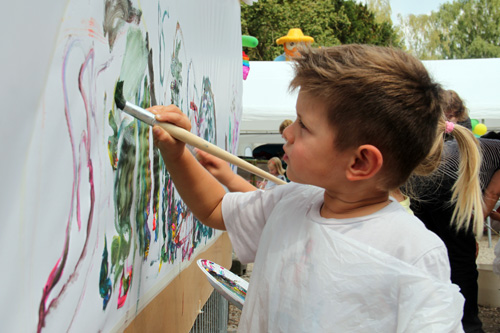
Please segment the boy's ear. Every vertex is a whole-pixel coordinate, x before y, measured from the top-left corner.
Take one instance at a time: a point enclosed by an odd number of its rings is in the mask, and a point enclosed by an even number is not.
[[[383,163],[383,157],[379,149],[372,145],[362,145],[357,148],[351,158],[350,162],[346,171],[346,176],[348,180],[352,181],[363,180],[371,178],[377,174],[382,167]]]

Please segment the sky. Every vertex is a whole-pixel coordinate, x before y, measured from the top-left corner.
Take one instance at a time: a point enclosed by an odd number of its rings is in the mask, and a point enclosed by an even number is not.
[[[440,4],[453,1],[449,0],[417,0],[419,1],[411,0],[390,0],[392,12],[391,18],[394,24],[398,22],[397,17],[398,12],[404,16],[411,14],[418,15],[423,14],[428,14],[432,11],[438,11]]]
[[[404,16],[411,14],[417,15],[424,14],[428,14],[432,11],[438,11],[440,4],[448,2],[452,2],[452,0],[390,0],[391,7],[392,13],[391,18],[394,24],[398,24],[397,14],[401,14]],[[358,2],[362,3],[366,2],[363,0],[358,0]]]

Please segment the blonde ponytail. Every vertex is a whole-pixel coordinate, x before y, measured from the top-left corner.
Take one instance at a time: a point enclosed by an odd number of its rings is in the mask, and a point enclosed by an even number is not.
[[[453,228],[457,231],[461,229],[469,229],[472,216],[473,231],[478,239],[482,236],[484,224],[483,201],[479,175],[482,158],[478,141],[470,130],[460,125],[450,123],[441,118],[438,123],[436,139],[428,155],[414,171],[412,176],[423,177],[428,177],[429,181],[438,174],[434,173],[437,169],[441,171],[446,168],[439,168],[440,164],[446,162],[441,159],[444,143],[444,134],[450,134],[454,137],[457,143],[459,151],[459,162],[457,178],[451,190],[452,194],[450,204],[455,206],[450,223]],[[418,201],[421,194],[416,194],[412,182],[413,177],[402,188],[403,192],[407,195]]]
[[[456,205],[453,213],[451,222],[456,230],[469,228],[472,215],[473,217],[473,229],[478,239],[482,236],[484,219],[483,208],[483,201],[479,175],[482,158],[478,141],[470,130],[460,125],[455,124],[451,133],[455,139],[458,145],[460,153],[460,160],[458,174],[458,178],[452,188],[452,194],[451,203]],[[440,121],[440,127],[442,126]]]

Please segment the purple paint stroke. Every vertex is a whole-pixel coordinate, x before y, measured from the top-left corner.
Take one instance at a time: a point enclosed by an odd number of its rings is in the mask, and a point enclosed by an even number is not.
[[[43,291],[39,309],[39,319],[37,332],[40,332],[45,323],[45,317],[48,311],[46,308],[46,302],[51,290],[59,280],[64,268],[67,257],[67,252],[69,245],[69,228],[73,209],[73,205],[71,205],[66,229],[66,235],[62,253],[60,258],[57,261],[51,272],[45,285]],[[68,126],[70,143],[73,152],[74,150],[74,146],[73,137],[71,129],[71,115],[67,112],[68,106],[68,101],[65,78],[66,67],[69,51],[76,42],[76,40],[74,40],[66,46],[65,53],[66,55],[63,62],[62,75],[63,89],[65,113],[66,121]],[[76,159],[73,153],[73,159],[74,179],[76,172]],[[74,182],[71,194],[71,202],[73,202],[74,194]]]
[[[48,306],[46,304],[51,291],[59,281],[65,266],[68,255],[69,243],[70,240],[69,233],[75,193],[75,182],[77,182],[76,188],[77,194],[77,220],[79,231],[81,226],[80,213],[80,199],[79,186],[81,165],[76,163],[77,159],[75,148],[71,118],[69,107],[66,80],[66,65],[71,49],[78,40],[73,40],[66,47],[62,70],[62,79],[64,98],[64,108],[68,129],[72,151],[73,165],[73,180],[70,212],[67,223],[63,251],[52,270],[44,287],[39,309],[39,318],[37,332],[40,332],[45,325],[45,320],[50,310],[57,307],[59,299],[64,293],[69,284],[78,276],[77,272],[80,265],[85,256],[92,225],[94,209],[95,195],[92,160],[90,156],[91,134],[88,99],[82,86],[82,81],[83,75],[90,61],[94,62],[94,49],[89,51],[84,62],[80,68],[78,83],[79,89],[85,106],[87,130],[83,131],[79,147],[79,153],[84,146],[87,160],[87,166],[89,171],[90,199],[90,207],[87,222],[87,231],[84,245],[79,258],[75,266],[74,271],[63,285],[58,295],[54,297]],[[74,318],[74,315],[71,324]]]
[[[91,105],[90,109],[92,116],[91,118],[94,119],[94,123],[97,130],[97,125],[95,115],[95,98],[86,98],[86,95],[81,83],[83,82],[82,76],[84,67],[83,68],[83,64],[80,71],[79,80],[79,89],[81,93],[85,105],[87,122],[87,132],[90,133],[90,122],[87,101],[90,101]],[[85,275],[84,284],[79,299],[78,303],[70,323],[68,327],[68,331],[71,331],[71,327],[83,301],[83,297],[84,297],[88,280],[87,278],[90,271],[93,265],[91,262],[91,267],[87,271]],[[92,178],[89,174],[89,181],[91,181],[91,187],[94,188],[93,177],[93,169],[90,157],[90,135],[89,138],[89,142],[86,146],[86,151],[89,163],[89,169],[91,170]],[[88,225],[87,231],[87,235],[84,248],[81,255],[80,259],[75,267],[75,274],[79,263],[81,259],[83,259],[86,253],[86,249],[88,240],[90,235],[90,230],[92,226],[92,220]],[[103,72],[108,68],[111,61],[108,61],[97,71],[96,78]],[[88,57],[92,54],[92,65],[94,65],[94,57],[93,50],[90,50]],[[94,245],[91,257],[95,257],[94,256],[97,246]],[[80,150],[82,145],[84,139],[83,137],[80,146]],[[93,85],[94,91],[95,94],[95,85]],[[91,198],[95,200],[95,195]],[[92,203],[95,201],[92,199]],[[71,280],[67,281],[70,282]]]
[[[182,238],[179,237],[183,230],[189,227],[189,225],[186,225],[191,214],[191,212],[187,206],[180,201],[179,200],[178,208],[177,223],[176,234],[177,242],[181,249],[181,257],[183,261],[187,258],[189,260],[194,250],[194,246],[192,242],[189,242],[189,240],[192,236],[194,229],[193,227],[191,230],[187,229],[187,231],[184,237]],[[191,220],[192,223],[197,223],[193,220]]]

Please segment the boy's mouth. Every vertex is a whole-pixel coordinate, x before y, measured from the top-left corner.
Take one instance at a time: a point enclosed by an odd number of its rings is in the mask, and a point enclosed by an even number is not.
[[[286,147],[286,143],[284,146],[283,144],[283,150],[284,154],[282,158],[282,160],[286,162],[287,164],[289,159],[288,156]]]

